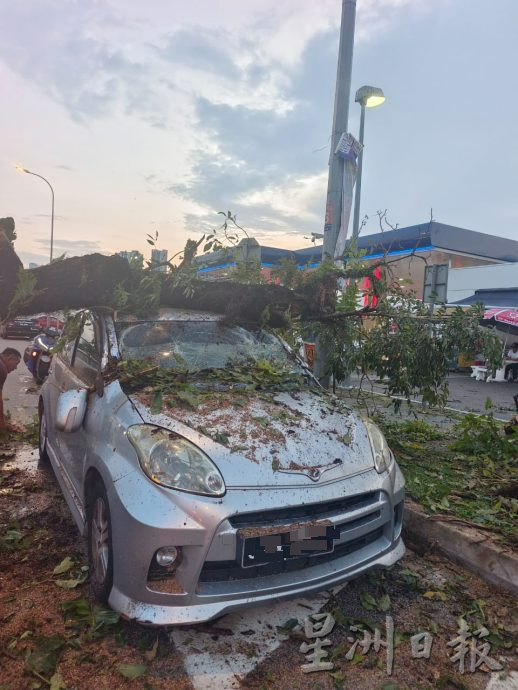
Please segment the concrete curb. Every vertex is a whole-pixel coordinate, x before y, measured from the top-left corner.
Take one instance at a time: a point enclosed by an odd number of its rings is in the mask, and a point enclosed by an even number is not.
[[[405,540],[409,547],[419,553],[437,550],[482,578],[491,583],[518,595],[518,552],[493,542],[484,531],[453,522],[447,522],[433,519],[415,503],[407,499],[405,503],[405,509],[403,531]]]

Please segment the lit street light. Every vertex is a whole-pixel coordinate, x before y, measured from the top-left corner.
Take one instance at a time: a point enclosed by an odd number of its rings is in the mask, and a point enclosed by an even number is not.
[[[16,166],[16,169],[20,172],[29,174],[38,177],[46,182],[49,187],[51,191],[52,200],[51,213],[51,229],[50,252],[50,263],[52,263],[53,255],[53,237],[54,215],[54,191],[52,186],[48,180],[42,176],[25,168],[21,166]]]
[[[383,92],[380,88],[369,86],[362,86],[356,93],[355,102],[360,103],[361,107],[361,113],[359,139],[362,148],[359,154],[355,192],[355,199],[353,225],[351,244],[355,246],[359,233],[359,224],[360,204],[361,190],[362,168],[365,118],[365,109],[380,105],[386,100]]]

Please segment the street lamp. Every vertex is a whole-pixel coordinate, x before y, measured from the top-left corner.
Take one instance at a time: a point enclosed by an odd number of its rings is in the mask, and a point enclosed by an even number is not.
[[[25,168],[21,166],[16,166],[16,170],[20,172],[29,174],[38,177],[46,182],[49,187],[51,191],[52,202],[51,211],[51,229],[50,252],[50,263],[52,263],[53,255],[53,237],[54,215],[54,191],[52,186],[48,180],[42,176]]]
[[[358,157],[358,162],[355,195],[355,200],[353,226],[351,243],[354,247],[359,234],[359,222],[362,172],[363,147],[364,139],[365,109],[380,105],[386,100],[383,92],[380,88],[369,86],[363,86],[356,91],[355,102],[360,103],[361,107],[361,114],[359,140],[362,147]]]

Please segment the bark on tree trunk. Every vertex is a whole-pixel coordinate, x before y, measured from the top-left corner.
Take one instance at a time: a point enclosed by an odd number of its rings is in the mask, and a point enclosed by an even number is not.
[[[23,271],[23,273],[35,280],[34,290],[31,298],[14,307],[18,315],[104,305],[111,303],[113,288],[120,283],[129,283],[131,272],[127,260],[118,256],[107,257],[99,253],[57,261],[51,264]],[[14,293],[14,288],[4,298],[3,291],[0,299],[0,314],[5,317]],[[0,280],[4,275],[1,264],[0,266]],[[4,254],[0,252],[0,259]]]
[[[34,269],[24,270],[20,261],[4,234],[0,232],[0,317],[33,314],[88,307],[113,305],[113,292],[116,285],[121,284],[130,294],[130,303],[146,302],[146,281],[139,287],[140,276],[132,271],[126,259],[118,256],[107,257],[99,254],[95,254],[61,260]],[[163,275],[159,305],[174,308],[185,308],[216,312],[226,315],[229,320],[283,327],[287,326],[290,316],[310,317],[329,311],[329,294],[334,298],[335,280],[332,285],[316,284],[299,292],[274,284],[244,284],[226,280],[222,281],[194,280],[190,285],[191,291],[186,296],[184,283],[173,287],[171,277]],[[20,290],[16,293],[16,285],[24,287],[24,297],[20,300]]]
[[[288,310],[292,315],[299,315],[308,312],[309,304],[302,296],[287,288],[271,284],[241,284],[230,281],[206,281],[200,280],[195,282],[195,288],[192,295],[186,296],[181,286],[172,288],[165,283],[162,289],[160,302],[162,306],[178,308],[185,308],[223,313],[231,320],[241,320],[254,323],[266,322],[273,327],[282,327],[287,325],[287,315]]]
[[[15,293],[17,281],[18,272],[23,269],[22,263],[16,254],[14,248],[7,238],[4,232],[0,232],[0,320],[7,317],[8,307]]]

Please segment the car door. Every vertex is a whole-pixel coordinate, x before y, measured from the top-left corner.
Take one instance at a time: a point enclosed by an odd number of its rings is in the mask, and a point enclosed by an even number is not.
[[[55,431],[55,440],[62,465],[78,496],[82,495],[83,472],[88,446],[88,419],[100,399],[95,390],[101,367],[102,349],[103,345],[102,326],[100,319],[89,310],[82,314],[80,326],[80,332],[75,341],[69,363],[66,357],[59,357],[55,363],[54,378],[58,385],[58,395],[67,391],[87,388],[89,391],[86,415],[82,425],[76,432]]]

